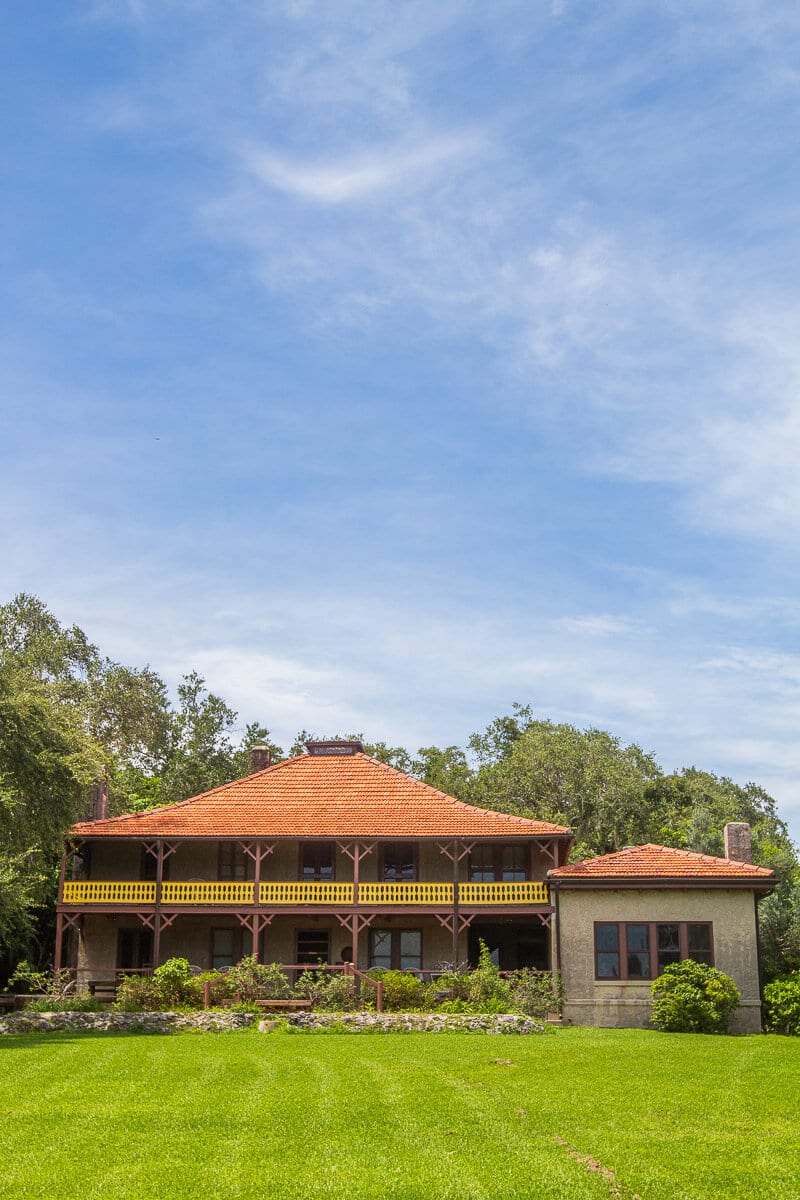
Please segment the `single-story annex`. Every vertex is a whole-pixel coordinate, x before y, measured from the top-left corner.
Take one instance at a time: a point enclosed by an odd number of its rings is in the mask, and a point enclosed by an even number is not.
[[[666,963],[688,956],[712,963],[733,976],[743,996],[738,1029],[760,1029],[755,907],[758,897],[772,888],[773,873],[750,863],[646,846],[567,866],[573,835],[566,827],[467,805],[365,754],[357,741],[308,742],[307,753],[270,765],[267,750],[254,748],[252,774],[176,805],[110,818],[102,789],[96,793],[93,818],[74,825],[61,873],[57,911],[56,964],[66,959],[77,967],[79,982],[113,980],[117,972],[144,971],[177,954],[204,969],[229,966],[248,953],[288,965],[351,962],[363,970],[378,966],[432,973],[447,963],[475,962],[480,938],[503,969],[560,967],[565,985],[564,1019],[579,1024],[643,1025],[649,1017],[649,982]]]

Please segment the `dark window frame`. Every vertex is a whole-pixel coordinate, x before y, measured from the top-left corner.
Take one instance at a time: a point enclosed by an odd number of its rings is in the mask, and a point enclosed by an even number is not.
[[[320,962],[331,963],[331,929],[316,928],[314,929],[297,929],[294,936],[295,956],[295,964],[314,968]],[[306,956],[312,952],[300,950],[300,940],[303,936],[315,938],[319,940],[327,939],[327,949],[324,955],[316,953],[313,958],[304,957],[300,958],[301,954]]]
[[[140,848],[140,868],[139,877],[141,881],[148,881],[153,882],[157,880],[157,870],[158,862],[157,855],[149,852],[146,846],[143,843]],[[162,881],[169,880],[170,860],[170,856],[165,856],[163,861],[162,870]]]
[[[336,842],[329,840],[315,840],[313,841],[301,841],[298,846],[298,872],[297,877],[299,881],[318,882],[330,882],[336,880]],[[323,852],[330,854],[331,874],[325,877],[321,876],[320,860]],[[313,877],[305,874],[305,864],[304,860],[307,853],[315,859],[315,864]]]
[[[218,844],[217,869],[217,880],[222,881],[251,881],[254,877],[254,866],[252,857],[245,851],[240,842],[233,840],[221,840]],[[236,874],[237,868],[242,868],[242,874]],[[225,861],[229,857],[230,863]]]
[[[233,950],[232,957],[233,961],[231,965],[238,963],[243,958],[243,929],[228,925],[217,925],[210,928],[209,933],[209,955],[208,959],[211,969],[222,969],[214,967],[215,950],[214,945],[215,934],[223,931],[233,933]]]
[[[380,882],[415,882],[419,880],[419,843],[408,839],[400,839],[382,843],[380,849]],[[411,859],[413,867],[413,877],[407,880],[399,879],[395,876],[387,877],[387,867],[386,863],[387,851],[399,846],[411,847]]]
[[[680,921],[668,920],[648,921],[644,920],[628,921],[594,921],[594,977],[597,982],[648,982],[658,977],[664,969],[659,963],[658,926],[679,926],[679,962],[692,957],[689,948],[689,927],[702,927],[708,930],[709,950],[700,952],[708,955],[708,959],[695,959],[695,961],[707,961],[708,965],[714,966],[715,957],[713,921]],[[648,932],[649,975],[629,975],[628,926],[647,926]],[[599,926],[616,926],[619,963],[619,976],[603,975],[599,974],[598,953],[614,953],[610,951],[598,951],[598,930]]]
[[[153,931],[145,926],[140,927],[123,927],[117,929],[116,967],[117,971],[133,970],[140,971],[153,966]],[[122,953],[128,940],[130,953]],[[123,958],[131,958],[131,963],[123,962]]]
[[[391,928],[378,926],[369,928],[369,948],[368,955],[369,969],[373,969],[375,965],[373,959],[373,938],[376,933],[391,935],[390,967],[383,969],[400,970],[415,973],[423,969],[422,965],[424,961],[424,933],[422,929],[417,927]],[[401,957],[401,935],[405,933],[413,933],[419,935],[419,967],[409,968],[400,967]]]
[[[523,860],[522,869],[524,873],[522,881],[530,881],[533,877],[533,856],[532,847],[520,842],[507,841],[509,842],[497,842],[479,843],[475,845],[469,855],[467,874],[469,882],[510,882],[503,877],[504,867],[503,861],[506,850],[511,849],[520,851]],[[473,856],[477,850],[486,855],[488,851],[492,861],[492,880],[473,880]],[[485,874],[485,870],[480,873]]]

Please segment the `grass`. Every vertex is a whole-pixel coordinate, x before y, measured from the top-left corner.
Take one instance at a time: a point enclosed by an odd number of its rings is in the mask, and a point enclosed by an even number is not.
[[[266,1200],[528,1200],[539,1197],[555,1200],[697,1200],[800,1200],[800,1041],[775,1037],[719,1038],[621,1030],[562,1029],[542,1037],[463,1035],[381,1035],[195,1034],[164,1036],[52,1034],[0,1037],[0,1197],[84,1200],[218,1200],[262,1197]]]

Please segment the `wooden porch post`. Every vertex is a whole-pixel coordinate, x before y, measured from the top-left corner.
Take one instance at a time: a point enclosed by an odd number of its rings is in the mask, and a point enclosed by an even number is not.
[[[257,840],[254,844],[254,889],[253,900],[256,911],[253,922],[252,939],[252,956],[258,960],[261,924],[258,918],[258,912],[260,904],[260,893],[261,871],[263,852],[263,843]]]
[[[157,848],[157,865],[155,899],[153,931],[153,965],[154,969],[160,965],[160,945],[161,925],[160,912],[164,859],[164,844],[163,839],[159,839],[156,844]]]
[[[454,838],[453,847],[453,939],[452,943],[453,963],[453,970],[457,969],[458,959],[459,917],[459,844],[458,840]]]
[[[63,914],[57,911],[56,920],[54,966],[54,974],[57,974],[61,968],[63,944]]]

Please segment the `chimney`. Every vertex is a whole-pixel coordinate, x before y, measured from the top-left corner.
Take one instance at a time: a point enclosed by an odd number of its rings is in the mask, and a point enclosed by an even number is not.
[[[751,836],[750,825],[745,822],[729,822],[724,827],[725,856],[729,859],[746,863],[752,863]]]
[[[255,773],[263,770],[270,766],[271,752],[268,746],[252,746],[250,750],[251,762],[251,773]]]
[[[91,796],[91,820],[105,820],[108,816],[109,796],[107,779],[96,783],[92,789]]]

